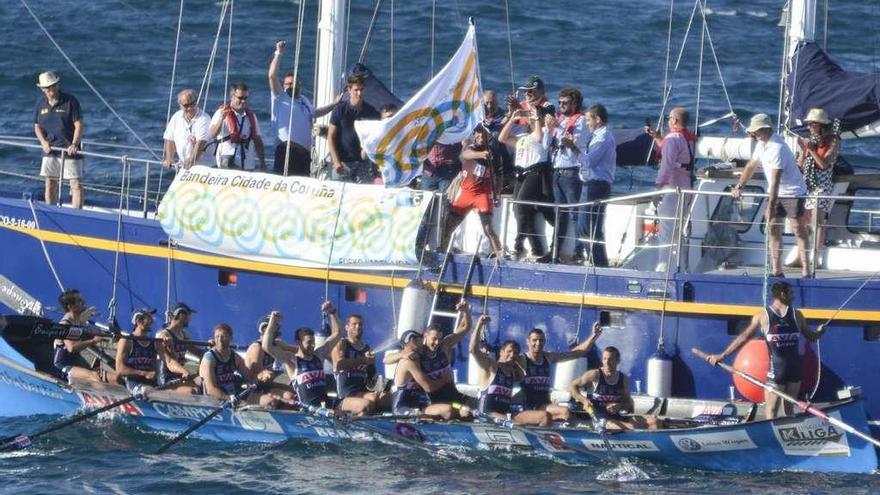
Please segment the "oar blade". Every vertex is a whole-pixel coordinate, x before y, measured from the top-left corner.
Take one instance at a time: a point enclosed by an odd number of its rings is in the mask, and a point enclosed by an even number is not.
[[[14,451],[26,449],[32,445],[31,438],[26,435],[20,435],[6,439],[0,440],[0,452]]]

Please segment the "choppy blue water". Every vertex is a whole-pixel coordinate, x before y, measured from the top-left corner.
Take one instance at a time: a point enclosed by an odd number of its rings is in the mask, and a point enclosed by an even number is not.
[[[283,493],[481,493],[602,492],[761,493],[880,492],[879,476],[838,476],[774,473],[752,476],[709,473],[639,463],[652,479],[624,484],[595,481],[610,466],[566,466],[543,459],[476,454],[461,458],[430,458],[427,454],[374,444],[318,446],[295,442],[273,447],[186,442],[165,456],[147,455],[165,438],[116,423],[99,422],[71,428],[44,440],[27,453],[0,457],[0,491],[7,493],[213,493],[226,492]],[[665,0],[619,1],[509,0],[515,81],[534,73],[543,76],[552,95],[563,86],[579,86],[588,103],[601,102],[608,106],[612,126],[639,128],[647,117],[657,119],[662,98],[669,2]],[[53,36],[102,95],[148,145],[159,149],[167,108],[179,2],[172,0],[141,2],[130,0],[25,0]],[[77,95],[85,112],[86,140],[124,144],[137,143],[51,44],[19,0],[0,2],[0,93],[0,135],[32,136],[32,108],[40,92],[33,85],[39,71],[53,69],[62,73],[64,90]],[[778,24],[782,0],[711,0],[708,22],[733,109],[745,119],[757,112],[777,113],[782,34]],[[431,0],[386,0],[365,62],[404,99],[431,76]],[[289,0],[235,0],[229,79],[251,85],[251,105],[268,127],[267,64],[277,39],[294,40],[297,4]],[[484,88],[505,92],[511,88],[504,0],[448,0],[436,3],[435,70],[439,68],[460,42],[468,15],[476,18]],[[876,73],[880,68],[880,0],[836,0],[831,3],[828,43],[830,53],[844,68]],[[220,1],[186,1],[175,89],[200,86],[216,30]],[[699,58],[699,25],[695,25],[674,81],[676,89],[669,104],[695,107]],[[700,118],[704,121],[729,111],[712,59],[707,53],[703,70]],[[301,67],[307,94],[312,86],[317,1],[307,2]],[[373,6],[372,1],[358,0],[351,7],[349,62],[359,54]],[[0,146],[0,171],[37,174],[39,154]],[[869,142],[846,142],[844,153],[859,167],[880,169],[880,145]],[[694,2],[675,1],[673,65]],[[226,67],[224,37],[206,108],[212,110],[220,103]],[[114,184],[120,168],[111,161],[90,160],[88,173],[91,181]],[[0,421],[0,434],[28,430],[47,424],[48,418]],[[40,188],[40,183],[0,174],[0,190]],[[650,180],[651,169],[634,171],[636,185]],[[630,171],[620,171],[618,188],[628,188]],[[717,124],[705,132],[730,133],[727,124]],[[292,65],[293,50],[288,48],[286,63]]]

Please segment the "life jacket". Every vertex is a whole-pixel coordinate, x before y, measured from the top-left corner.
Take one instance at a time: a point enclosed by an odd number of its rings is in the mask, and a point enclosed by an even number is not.
[[[221,140],[225,141],[227,140],[236,144],[243,144],[247,146],[256,131],[256,120],[254,112],[249,109],[245,109],[245,114],[249,124],[250,133],[248,138],[242,140],[241,133],[240,123],[232,107],[227,105],[225,108],[225,114],[224,119],[230,134]]]
[[[579,112],[578,112],[568,117],[563,132],[563,134],[572,132],[578,121],[584,114]],[[557,118],[557,124],[561,124],[565,119],[565,115],[559,115]],[[556,130],[557,129],[553,129],[554,135]]]

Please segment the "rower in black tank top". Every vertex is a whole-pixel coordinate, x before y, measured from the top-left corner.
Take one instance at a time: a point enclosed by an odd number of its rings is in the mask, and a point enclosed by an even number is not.
[[[218,352],[213,349],[211,349],[206,352],[204,359],[209,359],[214,368],[214,375],[218,388],[231,395],[235,394],[238,378],[236,373],[237,369],[234,351],[230,351],[230,353],[226,360],[222,359]],[[203,384],[203,393],[207,395],[207,389]]]
[[[800,353],[800,347],[802,335],[796,320],[794,307],[789,306],[785,315],[779,316],[772,307],[768,305],[766,312],[769,324],[766,330],[762,329],[768,348],[770,359],[770,365],[767,376],[768,381],[778,384],[798,382],[802,380],[802,365]]]
[[[145,342],[137,340],[132,340],[128,354],[125,358],[125,364],[130,368],[140,371],[155,371],[157,367],[157,354],[155,345],[155,341],[151,341]],[[147,378],[138,376],[126,376],[125,383],[127,388],[132,389],[138,385],[155,386],[156,380],[148,380]]]
[[[169,329],[166,328],[165,331],[171,336],[173,357],[182,365],[186,365],[186,359],[187,345],[181,342],[177,335]],[[163,359],[158,362],[157,382],[159,386],[163,386],[168,382],[182,377],[180,375],[171,371]]]
[[[605,378],[604,373],[600,372],[598,380],[590,397],[591,401],[597,410],[602,413],[607,414],[607,406],[611,404],[619,403],[623,401],[624,384],[627,376],[621,372],[617,372],[617,380],[612,384]]]
[[[550,361],[547,357],[542,355],[544,361],[539,364],[531,359],[528,355],[525,355],[525,376],[521,385],[524,395],[524,401],[525,409],[538,410],[542,409],[551,403],[550,396],[550,383],[551,365]]]
[[[367,380],[369,376],[370,365],[360,365],[353,369],[336,371],[335,373],[338,399],[343,399],[354,393],[362,393],[367,391]],[[351,343],[346,341],[345,349],[343,359],[356,359],[363,358],[370,349],[369,345],[364,344],[361,349],[354,348]]]
[[[315,354],[311,358],[305,359],[298,356],[294,356],[295,375],[291,381],[291,385],[297,395],[298,400],[305,404],[313,406],[319,406],[323,403],[329,406],[323,360]]]
[[[512,390],[516,379],[515,375],[506,375],[500,368],[496,370],[495,375],[492,380],[485,389],[480,391],[479,410],[481,413],[486,414],[494,412],[506,415],[511,411],[511,404]]]
[[[428,394],[432,403],[443,403],[462,402],[461,395],[456,388],[454,382],[451,378],[453,375],[450,362],[445,352],[439,350],[434,353],[424,350],[419,357],[419,361],[422,371],[428,375],[432,380],[438,380],[445,376],[449,376],[450,380],[439,390]]]

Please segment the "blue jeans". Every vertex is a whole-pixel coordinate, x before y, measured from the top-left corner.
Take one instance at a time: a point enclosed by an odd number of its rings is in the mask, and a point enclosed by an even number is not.
[[[579,212],[577,226],[577,234],[579,238],[588,238],[593,240],[591,254],[593,265],[599,267],[608,267],[608,261],[606,247],[604,243],[604,222],[605,204],[583,206]],[[611,184],[605,181],[590,180],[585,183],[581,193],[581,202],[601,200],[610,198]],[[584,247],[583,243],[579,243],[575,252],[579,253]]]
[[[422,175],[421,180],[421,190],[426,191],[437,191],[441,193],[445,193],[449,186],[452,180],[457,174],[459,170],[457,167],[449,166],[444,166],[434,170],[430,176],[425,174]]]
[[[579,169],[575,168],[558,169],[553,172],[553,187],[555,203],[562,205],[576,203],[580,201],[581,193],[583,184],[579,177]],[[570,208],[559,208],[559,221],[556,226],[554,244],[557,248],[557,257],[560,253],[561,248],[564,241],[559,241],[565,237],[570,219],[575,220],[575,227],[578,218],[577,211]],[[576,247],[575,252],[579,252],[578,245],[581,243],[575,242]],[[580,244],[580,250],[584,249]]]

